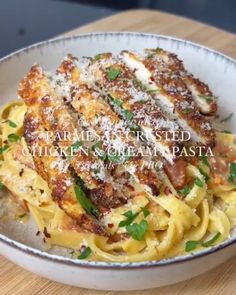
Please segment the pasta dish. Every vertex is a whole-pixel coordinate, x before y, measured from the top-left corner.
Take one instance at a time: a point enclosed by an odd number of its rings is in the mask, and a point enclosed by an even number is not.
[[[138,53],[124,50],[117,55],[102,53],[95,56],[78,58],[69,54],[54,72],[47,72],[35,63],[18,85],[18,99],[4,105],[0,112],[0,188],[11,193],[10,198],[18,204],[19,212],[15,217],[22,221],[31,216],[37,225],[39,235],[48,247],[58,246],[69,249],[71,258],[113,262],[128,262],[158,260],[194,252],[214,246],[228,238],[236,222],[236,151],[233,134],[224,129],[224,123],[232,117],[220,118],[217,114],[217,98],[206,84],[189,72],[177,56],[160,48],[155,48]]]

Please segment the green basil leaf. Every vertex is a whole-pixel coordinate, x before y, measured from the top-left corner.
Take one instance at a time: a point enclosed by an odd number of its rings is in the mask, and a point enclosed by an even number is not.
[[[89,257],[92,252],[91,248],[90,247],[86,247],[86,249],[82,252],[81,253],[78,257],[78,259],[84,259],[88,257],[88,255]]]
[[[145,220],[141,220],[141,222],[139,224],[135,223],[131,224],[126,227],[127,231],[132,237],[134,239],[139,241],[143,240],[148,227],[148,222]]]
[[[90,200],[91,199],[87,198],[84,192],[81,188],[81,187],[75,184],[74,187],[75,192],[77,200],[78,200],[81,205],[85,210],[88,214],[93,215],[97,217],[99,216],[99,212],[97,208],[95,206]]]

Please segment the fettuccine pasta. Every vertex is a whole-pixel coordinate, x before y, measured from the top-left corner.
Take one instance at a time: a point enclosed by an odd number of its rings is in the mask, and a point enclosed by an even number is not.
[[[19,88],[19,94],[22,100],[13,101],[3,106],[0,112],[1,156],[0,173],[1,185],[10,192],[13,198],[21,207],[24,213],[17,217],[21,219],[31,215],[36,222],[40,235],[48,247],[58,246],[70,249],[73,258],[113,262],[128,262],[158,260],[197,251],[217,244],[229,238],[231,229],[236,225],[236,152],[234,134],[214,130],[209,119],[216,111],[214,97],[206,85],[195,78],[185,70],[178,59],[161,49],[146,51],[142,56],[126,52],[117,57],[107,54],[101,54],[93,58],[77,59],[69,55],[58,69],[56,74],[45,73],[39,66],[34,66],[26,78],[21,81]],[[189,150],[191,144],[207,147],[212,147],[213,155],[200,155],[188,156],[181,154],[171,155],[171,151],[182,145],[175,141],[174,143],[161,136],[157,142],[156,128],[166,130],[173,128],[175,130],[187,129],[193,137],[182,144]],[[86,157],[79,154],[79,150],[86,145],[83,139],[67,139],[61,142],[54,136],[56,132],[71,132],[85,130],[94,130],[100,136],[100,140],[95,139],[86,146],[90,151]],[[106,148],[112,146],[113,153],[119,147],[148,148],[158,147],[156,156],[131,155],[121,158],[107,155]],[[111,131],[111,125],[125,133],[131,127],[130,119],[135,130],[125,138],[108,141],[103,135]],[[55,156],[35,154],[31,149],[36,147],[50,147]],[[163,104],[157,105],[160,100],[169,100],[169,105],[173,104],[175,111],[175,119],[167,113]],[[58,152],[57,147],[68,149],[73,147],[75,153],[72,157]],[[51,137],[47,140],[34,136],[38,131],[51,132]],[[134,134],[141,130],[145,136],[144,140],[138,141]],[[159,163],[158,168],[147,166],[151,159]],[[152,114],[156,121],[153,128],[150,122]],[[111,170],[104,166],[110,163],[114,164]],[[198,116],[195,124],[192,109]],[[86,162],[90,168],[78,165]],[[167,79],[164,75],[173,75]],[[155,72],[155,64],[159,71]],[[146,122],[140,120],[144,117]]]

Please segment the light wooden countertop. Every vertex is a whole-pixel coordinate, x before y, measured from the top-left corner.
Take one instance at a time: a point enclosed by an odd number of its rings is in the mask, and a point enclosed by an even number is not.
[[[232,259],[221,266],[207,273],[190,280],[170,286],[145,291],[125,292],[120,292],[87,290],[68,286],[53,282],[30,273],[15,265],[0,256],[0,295],[41,295],[62,295],[66,294],[75,295],[92,295],[96,294],[100,295],[125,294],[139,295],[156,294],[166,295],[169,294],[173,295],[196,294],[212,295],[222,294],[227,295],[232,294],[236,294],[236,258]],[[74,34],[90,32],[107,31],[134,31],[154,33],[173,36],[193,41],[215,49],[224,53],[232,57],[236,58],[236,35],[218,29],[192,20],[177,16],[156,11],[146,10],[130,10],[125,12],[117,14],[76,29],[65,34]]]

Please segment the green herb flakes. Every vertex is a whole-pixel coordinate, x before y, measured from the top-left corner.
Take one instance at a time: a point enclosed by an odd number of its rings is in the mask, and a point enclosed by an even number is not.
[[[140,241],[144,240],[144,237],[146,232],[148,228],[148,222],[145,220],[140,220],[142,221],[138,224],[139,223],[134,223],[127,226],[126,228],[128,232],[132,237],[134,239]]]
[[[110,68],[109,68],[107,72],[108,79],[111,81],[113,81],[121,74],[121,70],[120,69]]]
[[[2,191],[4,187],[4,185],[0,180],[0,191]]]
[[[236,163],[231,163],[230,166],[230,174],[228,180],[229,182],[234,183],[235,183],[236,177]]]
[[[17,128],[17,124],[14,122],[10,120],[8,120],[9,126],[13,128]]]
[[[185,250],[186,252],[190,252],[196,249],[198,246],[209,247],[213,246],[216,241],[218,240],[221,235],[220,231],[219,233],[218,231],[211,239],[205,242],[199,241],[194,241],[194,240],[186,242],[185,246]]]
[[[9,148],[9,145],[5,145],[1,147],[0,148],[0,154],[1,154]]]
[[[197,186],[202,188],[204,185],[200,178],[197,177],[194,182]]]
[[[232,118],[234,114],[232,113],[231,112],[228,116],[220,120],[221,123],[223,123],[227,122]]]
[[[101,59],[102,55],[100,54],[98,54],[94,56],[94,60],[97,61]]]
[[[143,214],[145,218],[149,215],[150,215],[150,211],[145,207],[142,207],[141,209]]]
[[[122,227],[130,225],[138,215],[140,213],[136,212],[138,213],[134,213],[130,210],[128,211],[123,214],[126,218],[125,220],[120,221],[119,226],[120,227]]]
[[[78,259],[85,259],[91,255],[92,251],[90,247],[86,247],[85,250],[84,249],[78,257]]]
[[[203,155],[199,157],[203,164],[204,164],[208,167],[210,167],[210,165],[208,161],[208,159],[206,155]]]
[[[76,184],[75,183],[74,188],[75,192],[77,200],[78,200],[81,205],[85,210],[88,214],[96,216],[96,217],[99,216],[99,212],[98,210],[93,204],[90,200],[91,199],[87,198],[84,192],[81,188],[81,187]]]
[[[12,134],[14,133],[8,135],[8,142],[12,143],[15,142],[19,141],[21,137],[16,134]]]
[[[191,189],[190,188],[187,184],[183,189],[179,190],[179,193],[184,197],[186,197],[189,193]]]

